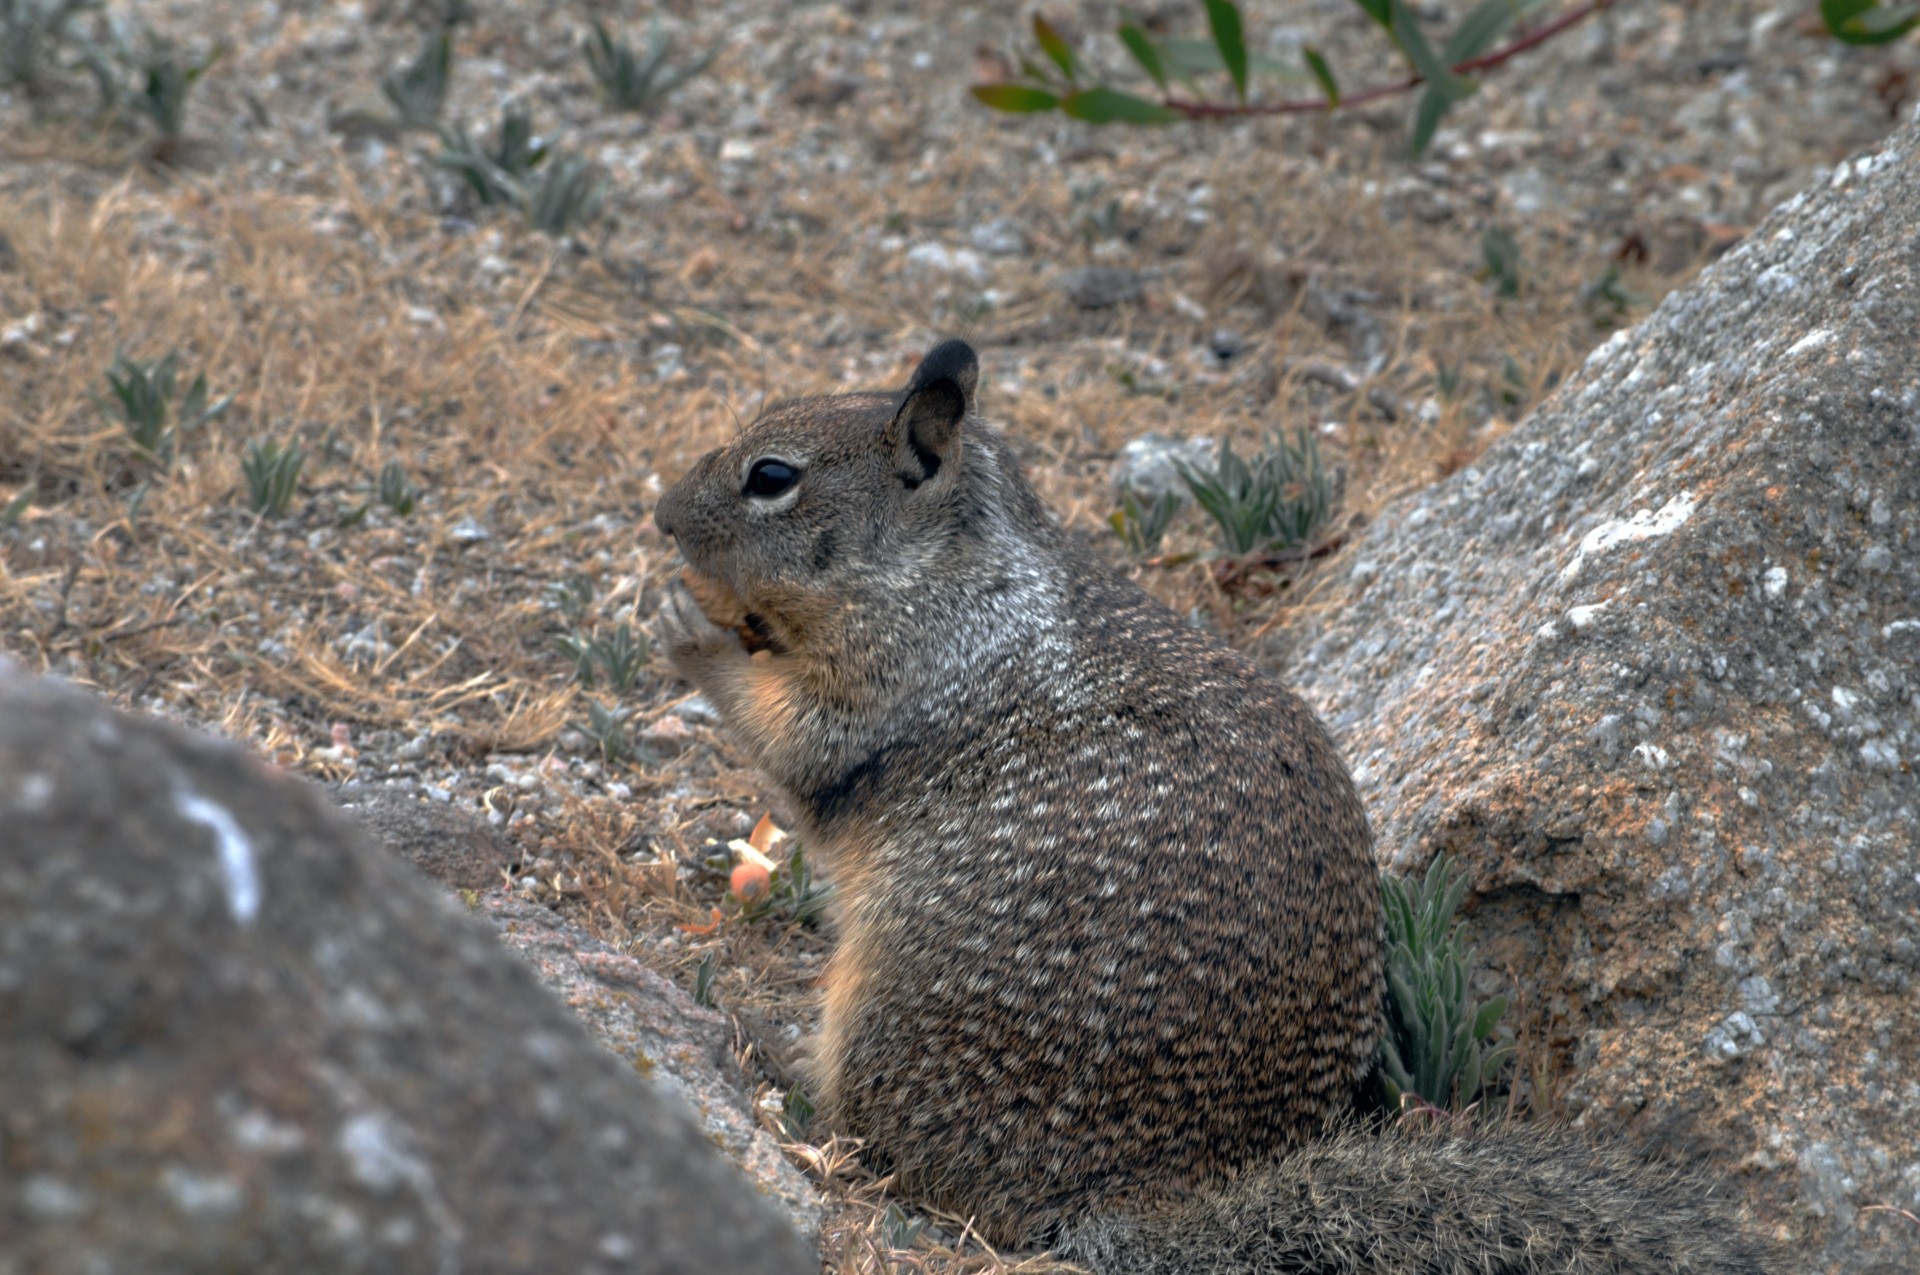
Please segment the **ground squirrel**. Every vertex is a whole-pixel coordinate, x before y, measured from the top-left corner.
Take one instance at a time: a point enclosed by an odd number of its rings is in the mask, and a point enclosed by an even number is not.
[[[692,469],[659,503],[655,524],[678,541],[689,570],[668,592],[660,621],[670,656],[794,805],[838,889],[838,935],[813,1062],[813,1096],[834,1128],[860,1137],[905,1193],[966,1217],[998,1243],[1043,1243],[1102,1272],[1759,1272],[1765,1267],[1720,1206],[1664,1173],[1538,1131],[1453,1140],[1363,1131],[1346,1117],[1373,1060],[1382,1023],[1382,918],[1368,823],[1349,774],[1310,708],[1231,649],[1183,622],[1058,527],[1023,477],[1009,445],[972,415],[978,361],[966,343],[949,340],[926,355],[905,390],[780,403]]]

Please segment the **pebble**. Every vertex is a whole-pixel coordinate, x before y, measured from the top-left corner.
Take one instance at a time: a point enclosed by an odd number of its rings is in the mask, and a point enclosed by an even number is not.
[[[938,243],[924,243],[909,250],[905,259],[908,273],[926,275],[934,274],[961,275],[974,282],[984,282],[987,276],[986,266],[979,254],[969,249],[950,249]]]
[[[1075,304],[1086,309],[1102,308],[1118,304],[1138,302],[1145,296],[1145,277],[1138,271],[1122,267],[1094,266],[1071,270],[1060,276],[1060,287]]]
[[[974,227],[970,233],[970,242],[975,249],[993,256],[1014,256],[1026,252],[1027,243],[1017,224],[1011,218],[1000,217]]]
[[[706,697],[697,695],[676,706],[675,713],[680,719],[691,725],[718,725],[720,721],[718,712]]]
[[[1154,499],[1171,492],[1186,499],[1188,490],[1179,472],[1180,464],[1205,468],[1211,465],[1214,443],[1211,438],[1176,439],[1156,431],[1144,434],[1124,445],[1111,471],[1111,481],[1116,490],[1128,490]]]

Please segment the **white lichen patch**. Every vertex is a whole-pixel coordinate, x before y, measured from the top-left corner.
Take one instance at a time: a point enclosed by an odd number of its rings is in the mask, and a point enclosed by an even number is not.
[[[1570,608],[1566,615],[1567,621],[1576,632],[1584,632],[1594,624],[1603,610],[1608,606],[1607,601]]]
[[[1608,552],[1622,545],[1668,535],[1686,523],[1698,507],[1690,490],[1682,493],[1668,501],[1657,511],[1638,510],[1628,518],[1609,521],[1591,530],[1582,540],[1573,558],[1561,575],[1563,580],[1573,580],[1588,557]]]
[[[230,910],[237,923],[246,926],[252,923],[260,907],[262,890],[254,848],[231,813],[225,808],[197,794],[182,784],[174,789],[175,806],[182,816],[209,829],[215,838],[220,874]]]
[[[1831,343],[1835,335],[1830,329],[1816,328],[1789,347],[1786,353],[1789,358],[1819,349]]]
[[[418,1188],[431,1188],[432,1175],[426,1164],[404,1148],[400,1132],[384,1117],[375,1113],[360,1113],[348,1119],[339,1132],[338,1144],[353,1180],[375,1193],[387,1194],[409,1183]]]
[[[178,1211],[192,1216],[224,1218],[238,1214],[246,1203],[246,1192],[239,1182],[225,1175],[200,1173],[178,1165],[170,1165],[161,1172],[161,1187]]]
[[[50,806],[55,792],[55,783],[51,776],[37,773],[28,773],[18,780],[14,805],[21,814],[40,814]]]
[[[1704,1051],[1711,1062],[1723,1064],[1731,1062],[1765,1043],[1765,1037],[1752,1017],[1744,1011],[1737,1011],[1709,1030],[1703,1043]]]

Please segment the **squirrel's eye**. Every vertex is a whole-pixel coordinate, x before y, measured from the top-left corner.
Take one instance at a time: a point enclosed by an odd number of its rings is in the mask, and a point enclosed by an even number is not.
[[[762,498],[779,496],[792,487],[799,479],[799,470],[783,461],[768,456],[755,461],[748,472],[744,488],[745,495]]]

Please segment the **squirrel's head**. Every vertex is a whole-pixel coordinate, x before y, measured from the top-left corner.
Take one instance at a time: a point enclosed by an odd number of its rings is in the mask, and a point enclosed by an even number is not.
[[[911,606],[921,581],[958,574],[972,541],[1012,516],[1046,520],[1002,444],[969,418],[978,377],[978,358],[966,342],[948,339],[925,355],[903,392],[842,395],[774,404],[728,444],[704,456],[663,498],[654,514],[657,527],[674,537],[695,574],[734,593],[743,615],[710,617],[723,624],[744,622],[775,647],[805,642],[809,630],[837,613],[885,598]]]

